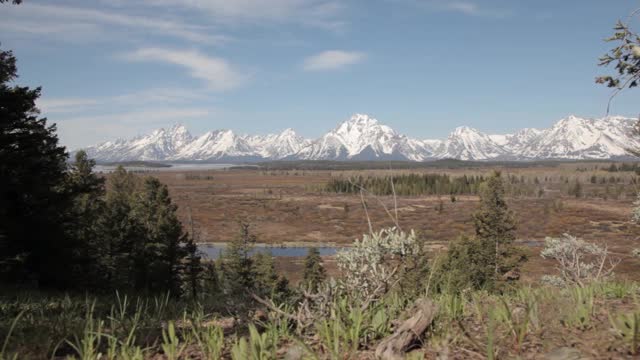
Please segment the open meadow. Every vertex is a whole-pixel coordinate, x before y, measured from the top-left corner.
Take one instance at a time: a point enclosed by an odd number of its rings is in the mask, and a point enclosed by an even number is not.
[[[630,165],[628,171],[612,171],[611,163],[582,162],[483,165],[479,163],[430,165],[421,168],[402,168],[402,164],[393,164],[397,169],[366,169],[366,165],[355,163],[352,169],[335,169],[330,163],[322,165],[325,169],[308,169],[301,163],[298,170],[288,165],[271,165],[268,169],[251,168],[205,171],[155,171],[147,173],[168,185],[173,199],[179,207],[178,214],[186,225],[190,215],[200,242],[229,242],[238,234],[238,220],[250,221],[258,243],[293,246],[347,246],[368,230],[367,215],[375,229],[393,226],[396,210],[399,226],[404,230],[416,230],[426,241],[435,254],[446,248],[447,243],[463,234],[472,235],[474,231],[472,217],[478,206],[479,197],[474,194],[460,194],[453,197],[447,193],[423,195],[377,195],[368,190],[360,193],[338,193],[327,190],[326,186],[333,179],[345,179],[361,177],[399,177],[410,174],[447,174],[453,179],[465,176],[486,176],[495,170],[501,171],[505,181],[508,206],[516,212],[517,242],[529,250],[529,260],[522,271],[524,280],[536,280],[544,273],[554,270],[539,255],[546,237],[557,237],[567,233],[608,247],[610,252],[623,260],[617,270],[618,275],[637,280],[640,275],[633,269],[640,265],[640,260],[631,256],[631,251],[638,245],[638,227],[630,221],[639,177]],[[302,258],[279,258],[276,265],[297,282]],[[330,273],[333,269],[330,256],[326,260]]]

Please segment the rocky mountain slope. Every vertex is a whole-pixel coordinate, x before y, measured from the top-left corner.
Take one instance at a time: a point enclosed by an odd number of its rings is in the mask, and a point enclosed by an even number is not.
[[[128,140],[122,139],[102,143],[85,149],[90,156],[100,161],[124,161],[135,160],[158,161],[248,161],[275,160],[399,160],[422,161],[447,158],[466,160],[530,160],[553,159],[604,159],[626,157],[628,148],[640,148],[640,140],[630,135],[636,120],[617,116],[598,119],[581,118],[572,115],[560,120],[548,129],[525,129],[506,135],[487,134],[469,127],[457,127],[445,140],[427,140],[411,138],[396,131],[365,114],[356,114],[316,140],[306,139],[296,134],[294,130],[288,128],[280,133],[262,136],[237,134],[230,130],[214,130],[195,137],[182,125],[156,130],[149,134]]]

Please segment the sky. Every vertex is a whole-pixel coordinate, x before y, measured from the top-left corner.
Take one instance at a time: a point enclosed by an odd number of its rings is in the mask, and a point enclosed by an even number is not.
[[[170,0],[24,0],[22,5],[0,5],[0,49],[13,51],[18,60],[19,85],[42,86],[42,97],[38,103],[44,117],[57,124],[61,144],[73,149],[117,138],[126,138],[179,123],[187,126],[194,135],[217,129],[231,129],[239,133],[266,134],[292,128],[305,137],[316,138],[356,113],[367,113],[399,132],[420,139],[443,138],[457,126],[470,126],[488,133],[507,133],[526,127],[544,128],[571,114],[587,117],[604,117],[611,90],[594,83],[594,77],[615,71],[597,66],[598,60],[612,45],[604,42],[618,19],[624,19],[640,5],[640,1],[618,0]],[[625,92],[613,100],[611,114],[637,117],[640,91]]]

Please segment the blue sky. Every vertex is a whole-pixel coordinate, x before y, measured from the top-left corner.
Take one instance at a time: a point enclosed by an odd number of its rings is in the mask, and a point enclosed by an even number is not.
[[[604,116],[610,90],[594,84],[594,76],[613,71],[597,67],[597,59],[611,46],[601,40],[611,34],[614,23],[640,7],[640,1],[606,0],[251,0],[25,0],[21,6],[0,6],[1,47],[13,50],[19,61],[20,84],[43,87],[43,97],[39,104],[44,116],[57,123],[62,144],[75,148],[119,137],[128,137],[161,127],[183,122],[195,135],[211,129],[228,128],[244,133],[264,134],[291,127],[306,137],[317,137],[354,113],[368,113],[398,131],[416,138],[443,138],[456,126],[468,125],[490,133],[504,133],[525,127],[544,127],[569,114],[593,117]],[[616,98],[611,109],[614,114],[638,116],[638,92],[630,91]]]

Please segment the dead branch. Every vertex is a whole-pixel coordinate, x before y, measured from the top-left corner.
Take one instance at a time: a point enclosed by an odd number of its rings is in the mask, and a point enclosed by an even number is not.
[[[411,312],[415,314],[408,319],[390,336],[382,340],[376,349],[375,353],[377,358],[388,360],[398,360],[403,359],[405,354],[415,342],[419,340],[422,335],[433,321],[437,313],[437,305],[429,299],[418,299]]]

